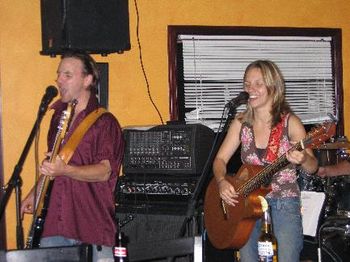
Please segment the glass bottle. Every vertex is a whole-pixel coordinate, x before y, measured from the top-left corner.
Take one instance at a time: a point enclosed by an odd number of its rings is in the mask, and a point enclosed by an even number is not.
[[[264,209],[264,214],[262,220],[261,233],[258,240],[258,250],[259,262],[277,262],[278,260],[277,249],[277,242],[276,238],[273,233],[272,227],[271,220],[268,207]]]
[[[119,222],[117,220],[117,229],[115,242],[115,246],[113,247],[113,251],[114,261],[117,262],[127,262],[129,261],[128,257],[128,253],[127,249],[126,240],[124,235],[121,231]]]

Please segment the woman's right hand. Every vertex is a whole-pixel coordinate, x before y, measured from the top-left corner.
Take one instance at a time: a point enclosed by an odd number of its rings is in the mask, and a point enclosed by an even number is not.
[[[238,199],[237,201],[238,195],[234,188],[228,180],[224,179],[223,179],[218,182],[219,192],[221,199],[227,204],[233,206],[238,203]]]

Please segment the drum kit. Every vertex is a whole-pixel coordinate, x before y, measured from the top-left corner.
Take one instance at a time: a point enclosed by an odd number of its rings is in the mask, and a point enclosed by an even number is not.
[[[332,259],[324,261],[350,261],[350,171],[348,175],[322,178],[315,175],[306,175],[300,174],[298,180],[301,191],[309,191],[324,192],[325,198],[323,209],[320,215],[319,222],[318,237],[319,245],[327,257]],[[350,143],[346,137],[341,137],[322,145],[314,149],[314,153],[319,162],[319,166],[323,166],[334,165],[349,158]]]

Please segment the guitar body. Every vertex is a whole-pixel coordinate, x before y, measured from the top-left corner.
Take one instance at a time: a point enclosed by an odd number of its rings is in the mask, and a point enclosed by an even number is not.
[[[272,190],[268,187],[261,187],[253,191],[247,196],[239,195],[238,199],[239,203],[234,206],[223,204],[219,194],[219,189],[214,177],[209,184],[205,195],[204,210],[204,221],[208,236],[211,242],[216,248],[221,249],[235,248],[236,249],[240,248],[247,242],[256,222],[263,214],[259,196],[264,196]],[[257,174],[264,167],[243,164],[235,176],[226,176],[226,178],[234,187],[236,191],[243,186]],[[225,215],[224,209],[227,211]]]

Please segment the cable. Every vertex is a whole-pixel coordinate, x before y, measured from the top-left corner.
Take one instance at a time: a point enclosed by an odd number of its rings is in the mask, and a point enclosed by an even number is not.
[[[157,112],[159,117],[162,124],[163,126],[164,124],[164,122],[160,112],[153,100],[150,91],[150,87],[147,76],[145,70],[143,62],[142,51],[139,35],[139,13],[137,4],[137,0],[134,0],[135,7],[137,20],[136,31],[137,40],[139,51],[139,55],[140,63],[143,74],[146,84],[147,88],[147,92],[150,100],[153,106]]]

